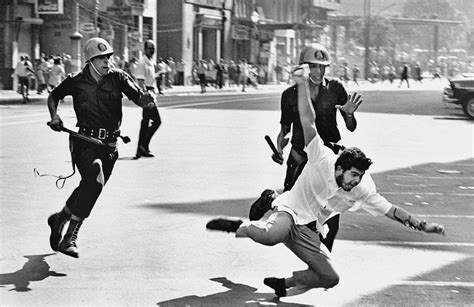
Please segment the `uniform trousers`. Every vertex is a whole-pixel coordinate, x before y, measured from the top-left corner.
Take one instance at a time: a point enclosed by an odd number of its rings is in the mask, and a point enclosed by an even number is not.
[[[81,180],[78,187],[72,193],[66,202],[66,206],[68,207],[72,214],[83,219],[87,218],[90,214],[105,184],[109,179],[118,156],[118,152],[116,147],[102,146],[92,144],[70,137],[70,145],[72,160],[81,175]]]
[[[302,288],[319,288],[317,287],[330,288],[338,284],[340,278],[334,269],[327,254],[321,248],[321,242],[319,237],[319,233],[311,229],[305,225],[296,225],[292,217],[289,213],[282,211],[274,211],[266,221],[260,220],[242,224],[236,233],[236,237],[248,237],[255,241],[264,245],[272,246],[279,243],[283,243],[288,248],[299,258],[308,265],[308,269],[300,271],[293,272],[293,278],[297,287]]]

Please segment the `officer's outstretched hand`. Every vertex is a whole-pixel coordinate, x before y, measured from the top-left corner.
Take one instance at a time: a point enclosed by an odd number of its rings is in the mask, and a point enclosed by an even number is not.
[[[358,108],[362,103],[363,101],[361,95],[357,93],[353,93],[348,96],[348,98],[347,102],[343,106],[339,105],[334,106],[348,115],[352,115]]]
[[[60,132],[62,130],[63,126],[63,122],[59,116],[60,115],[56,115],[50,120],[52,121],[47,122],[47,124],[52,130]]]

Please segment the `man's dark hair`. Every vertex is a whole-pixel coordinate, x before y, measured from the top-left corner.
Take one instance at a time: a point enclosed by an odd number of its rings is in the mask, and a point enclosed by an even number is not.
[[[350,147],[352,148],[347,148],[343,150],[336,161],[336,167],[341,166],[343,170],[348,170],[354,167],[361,171],[365,171],[369,168],[372,163],[371,159],[366,157],[364,153],[360,149],[356,147]]]

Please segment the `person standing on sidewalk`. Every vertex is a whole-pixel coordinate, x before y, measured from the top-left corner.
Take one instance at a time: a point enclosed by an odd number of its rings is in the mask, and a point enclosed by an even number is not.
[[[112,69],[110,60],[113,50],[107,41],[97,36],[88,40],[84,46],[84,56],[86,64],[82,71],[74,75],[70,75],[51,92],[47,102],[51,120],[48,124],[54,131],[62,131],[63,123],[57,112],[59,103],[66,95],[72,95],[74,109],[77,119],[78,133],[86,136],[93,137],[102,141],[102,145],[92,144],[77,138],[69,137],[70,148],[73,165],[78,168],[81,178],[79,185],[71,194],[62,210],[48,217],[48,224],[51,228],[50,241],[51,248],[72,257],[78,258],[79,254],[76,242],[79,230],[83,222],[90,214],[96,202],[111,174],[118,156],[117,145],[117,139],[120,135],[120,126],[122,119],[122,92],[136,104],[153,112],[158,113],[153,97],[142,91],[129,75],[118,69]],[[63,238],[63,229],[69,220],[68,228]]]
[[[153,40],[147,40],[144,44],[144,49],[145,55],[139,60],[135,69],[134,75],[140,87],[144,92],[148,92],[151,95],[156,95],[156,91],[154,85],[156,77],[156,66],[153,61],[153,56],[155,52],[155,44]],[[150,141],[155,133],[161,125],[161,118],[157,109],[152,112],[148,109],[143,109],[136,155],[133,159],[138,159],[141,157],[154,157],[149,148]]]
[[[281,242],[307,265],[307,269],[293,272],[292,276],[285,278],[268,277],[263,280],[264,284],[273,289],[278,297],[302,293],[314,288],[323,288],[328,289],[336,286],[340,279],[330,260],[329,254],[325,252],[321,245],[320,234],[324,236],[326,232],[323,222],[330,212],[345,212],[350,209],[355,210],[361,209],[375,216],[382,215],[414,230],[445,235],[445,229],[443,225],[418,219],[405,210],[391,203],[376,191],[376,186],[367,170],[373,162],[361,150],[355,147],[345,149],[338,156],[324,144],[316,125],[318,113],[314,110],[311,100],[311,75],[299,68],[292,73],[298,89],[297,105],[304,136],[305,150],[308,155],[308,162],[292,189],[279,196],[273,203],[274,210],[266,221],[247,221],[218,218],[210,221],[206,224],[206,229],[234,232],[236,238],[249,238],[258,243],[268,246],[273,246]],[[340,107],[346,114],[352,114],[362,102],[360,95],[354,94],[349,96],[346,103]]]

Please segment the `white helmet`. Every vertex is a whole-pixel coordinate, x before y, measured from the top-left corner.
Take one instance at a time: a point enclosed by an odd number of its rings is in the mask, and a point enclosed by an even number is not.
[[[326,48],[322,45],[317,43],[315,43],[310,46],[312,47],[307,47],[303,48],[300,54],[299,60],[299,64],[310,63],[321,64],[326,66],[330,64],[330,58],[329,53]]]
[[[109,55],[113,54],[113,50],[109,43],[104,39],[99,37],[93,37],[86,41],[85,45],[84,46],[84,53],[85,61],[87,62],[94,58],[95,57],[105,55]]]

